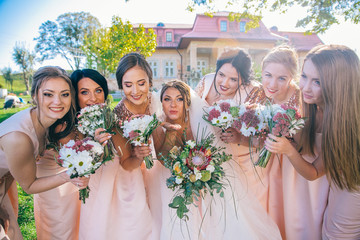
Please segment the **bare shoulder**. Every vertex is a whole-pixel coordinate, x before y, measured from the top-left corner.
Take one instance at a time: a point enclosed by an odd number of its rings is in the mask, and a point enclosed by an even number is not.
[[[19,132],[16,131],[9,133],[4,136],[0,139],[0,145],[3,151],[7,153],[6,155],[11,154],[9,155],[15,154],[19,155],[20,154],[24,154],[33,153],[34,147],[32,141],[28,135],[22,132]]]

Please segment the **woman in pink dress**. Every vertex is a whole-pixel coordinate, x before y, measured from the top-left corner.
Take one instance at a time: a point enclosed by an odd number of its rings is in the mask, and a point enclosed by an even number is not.
[[[34,205],[35,219],[38,239],[67,239],[72,240],[78,239],[81,202],[80,201],[77,187],[67,183],[53,189],[34,195]],[[108,88],[106,79],[97,71],[91,69],[75,70],[70,77],[76,94],[76,109],[78,111],[87,106],[95,104],[104,103],[108,95]],[[37,163],[37,176],[46,176],[65,171],[65,168],[61,167],[54,160],[54,156],[58,153],[53,149],[45,150],[45,154],[41,157]],[[66,144],[70,140],[78,140],[84,137],[74,127],[71,133],[66,136],[62,136],[59,140],[53,139],[56,144]],[[64,125],[59,125],[58,129],[66,127],[65,123]],[[90,179],[90,184],[94,181]]]
[[[290,239],[303,239],[307,236],[312,239],[360,239],[360,209],[359,205],[360,195],[360,166],[359,162],[360,150],[360,125],[358,107],[360,103],[360,67],[359,59],[354,51],[344,46],[332,45],[317,46],[309,52],[305,59],[299,85],[303,93],[304,107],[304,116],[309,118],[302,132],[296,135],[295,141],[298,145],[296,149],[286,138],[281,138],[269,135],[275,142],[268,139],[265,142],[267,149],[272,152],[285,154],[292,165],[305,179],[312,181],[321,177],[326,174],[331,184],[328,201],[324,215],[323,222],[317,222],[312,225],[297,225],[291,226],[293,231]],[[306,195],[294,202],[294,205],[300,204],[304,205],[309,204],[313,201],[319,201],[316,197],[323,197],[322,189],[312,189],[314,194],[310,198]],[[321,208],[313,213],[320,214]]]
[[[142,160],[133,154],[132,147],[124,137],[119,133],[112,136],[112,141],[118,152],[119,157],[115,157],[113,161],[107,163],[92,176],[89,185],[91,190],[89,199],[81,206],[80,230],[79,239],[150,239],[152,230],[152,221],[150,211],[147,202],[144,181],[141,168]],[[150,66],[142,55],[135,53],[131,53],[126,55],[121,59],[116,72],[116,76],[119,88],[123,90],[125,96],[114,109],[119,119],[124,120],[136,114],[150,114],[150,106],[151,93],[148,92],[152,82],[152,72]],[[99,134],[99,142],[103,142],[109,134]]]
[[[237,166],[231,163],[227,163],[223,164],[229,183],[224,190],[224,196],[223,198],[216,194],[212,197],[208,194],[203,198],[195,201],[196,206],[192,205],[188,208],[191,210],[187,213],[189,218],[186,222],[179,220],[176,214],[176,210],[168,206],[174,196],[175,192],[170,189],[166,186],[166,179],[170,177],[170,170],[166,168],[157,160],[154,167],[149,170],[148,185],[150,207],[153,214],[154,222],[154,228],[158,233],[154,239],[232,239],[238,236],[245,239],[282,239],[276,225],[267,215],[261,206],[251,194],[247,194],[239,183],[238,178],[233,178],[234,170]],[[173,80],[164,84],[159,96],[161,101],[164,114],[164,119],[167,123],[174,124],[178,124],[182,128],[174,129],[168,129],[164,131],[165,136],[161,146],[157,150],[158,154],[166,155],[174,145],[178,146],[182,146],[184,140],[199,140],[202,134],[214,133],[212,126],[207,123],[202,117],[203,112],[198,110],[209,105],[202,99],[183,82],[178,80]],[[214,144],[220,144],[218,137]],[[186,137],[182,134],[186,131]]]
[[[74,100],[74,92],[70,80],[65,71],[57,67],[41,67],[34,75],[31,95],[36,106],[22,111],[14,115],[0,124],[0,172],[1,180],[0,184],[1,194],[1,207],[6,210],[10,220],[10,225],[7,233],[10,239],[22,239],[21,233],[16,221],[17,213],[11,203],[8,195],[10,186],[17,186],[11,183],[16,180],[25,191],[30,194],[42,192],[59,186],[70,181],[81,189],[87,186],[88,179],[84,178],[80,178],[70,179],[66,172],[57,173],[44,177],[36,177],[36,157],[45,150],[47,142],[63,134],[67,135],[72,128],[75,115]],[[58,124],[66,121],[69,127],[55,135],[55,128]]]

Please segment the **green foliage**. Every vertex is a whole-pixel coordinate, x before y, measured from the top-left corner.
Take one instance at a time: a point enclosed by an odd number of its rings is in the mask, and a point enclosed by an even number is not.
[[[22,190],[22,188],[18,185],[17,184],[18,192],[19,208],[18,223],[23,236],[27,239],[37,239],[35,223],[34,217],[33,196],[28,194]]]
[[[10,67],[6,67],[2,69],[1,72],[3,73],[3,77],[7,83],[9,83],[11,87],[11,92],[13,88],[13,82],[12,69]],[[0,88],[2,88],[2,85],[0,85]]]
[[[21,43],[17,42],[13,50],[13,59],[16,64],[21,68],[23,75],[23,79],[25,84],[26,90],[27,91],[29,91],[30,86],[30,82],[34,71],[33,68],[35,61],[36,54],[27,49],[24,42]]]
[[[356,24],[359,23],[360,17],[360,2],[357,0],[346,0],[348,1],[340,0],[295,0],[246,0],[242,1],[238,0],[228,0],[226,6],[227,7],[233,7],[235,4],[237,9],[239,9],[239,13],[233,13],[229,14],[229,19],[235,20],[232,15],[250,19],[252,23],[247,25],[247,29],[256,26],[256,23],[262,18],[264,10],[268,10],[280,13],[285,13],[289,9],[293,7],[299,7],[307,9],[307,16],[298,20],[296,26],[307,28],[309,33],[310,32],[322,33],[329,29],[331,25],[339,23],[339,19],[342,18],[346,21],[352,22]],[[203,5],[207,7],[210,14],[215,11],[215,7],[221,0],[190,0],[188,8],[189,11],[195,11],[197,5]]]
[[[18,95],[21,93],[23,93],[27,90],[26,89],[22,75],[23,74],[17,73],[13,74],[12,73],[13,81],[13,88],[11,92],[12,92]],[[0,75],[0,84],[2,84],[4,88],[6,88],[10,89],[10,87],[8,83],[6,81],[2,75]],[[21,97],[23,97],[22,95]]]
[[[42,55],[41,60],[52,59],[59,55],[66,59],[72,70],[79,69],[82,57],[84,56],[82,49],[83,42],[86,35],[91,35],[96,29],[100,27],[100,24],[97,18],[86,12],[76,12],[72,13],[66,13],[59,16],[55,21],[57,22],[47,21],[39,27],[39,34],[41,35],[33,40],[37,40],[36,50]]]
[[[121,18],[115,15],[112,19],[112,23],[111,27],[98,29],[91,35],[87,35],[84,42],[83,49],[86,55],[87,67],[91,68],[95,68],[104,75],[107,76],[116,70],[119,60],[128,53],[133,52],[139,52],[146,57],[151,56],[154,51],[155,53],[156,43],[156,36],[153,30],[149,28],[148,32],[141,24],[135,31],[129,21],[123,22]]]

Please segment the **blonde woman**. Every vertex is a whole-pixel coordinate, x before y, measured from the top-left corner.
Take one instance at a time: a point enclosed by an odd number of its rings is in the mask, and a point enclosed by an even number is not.
[[[360,72],[359,59],[354,51],[344,46],[332,45],[323,45],[315,48],[309,52],[305,59],[299,85],[303,93],[304,109],[304,114],[308,119],[306,126],[294,139],[298,145],[296,149],[287,139],[269,135],[275,142],[267,139],[265,143],[268,150],[288,156],[284,161],[289,161],[304,179],[315,181],[327,176],[331,184],[328,203],[320,208],[314,209],[314,215],[303,214],[299,216],[298,226],[286,221],[286,216],[290,216],[293,212],[285,212],[286,234],[289,239],[305,239],[309,236],[313,239],[360,239],[360,233],[360,166],[359,162],[360,150],[360,126],[359,115],[360,93]],[[320,194],[323,190],[319,185],[319,189],[308,189],[313,191],[314,195],[303,195],[291,196],[298,201],[291,204],[300,202],[304,205],[313,204],[314,201],[319,201]],[[326,206],[324,218],[315,223],[313,219],[320,217]],[[293,186],[299,188],[298,183]]]

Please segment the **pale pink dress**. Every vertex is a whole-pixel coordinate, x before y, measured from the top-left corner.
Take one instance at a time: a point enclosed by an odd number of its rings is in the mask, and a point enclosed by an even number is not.
[[[84,240],[99,239],[136,239],[143,240],[150,239],[152,228],[152,220],[146,197],[143,175],[140,167],[131,171],[127,171],[123,169],[119,162],[119,158],[116,157],[99,168],[90,178],[89,186],[90,188],[90,196],[86,199],[86,203],[81,205],[80,227],[79,238]],[[115,111],[121,119],[129,117],[129,113],[122,100],[115,109]]]
[[[339,239],[356,240],[360,239],[360,190],[351,192],[345,189],[343,190],[339,189],[334,183],[332,183],[329,194],[328,203],[324,216],[324,220],[322,230],[322,239],[327,240],[335,240]]]
[[[0,149],[0,203],[2,208],[8,212],[10,220],[10,225],[8,231],[8,235],[10,239],[14,240],[23,239],[20,229],[17,223],[18,209],[17,194],[17,190],[16,183],[10,173],[7,161],[4,152]],[[14,132],[21,132],[27,135],[30,139],[34,147],[34,158],[39,154],[39,144],[33,123],[30,114],[31,108],[28,108],[12,116],[0,124],[0,138],[9,133]]]
[[[38,194],[34,194],[34,209],[37,237],[40,240],[54,239],[65,240],[78,240],[80,213],[81,204],[79,199],[78,188],[69,182],[58,187]],[[43,177],[57,174],[66,170],[57,164],[53,158],[58,154],[53,150],[46,150],[42,157],[37,162],[37,177]]]
[[[258,154],[257,150],[248,146],[238,145],[240,144],[229,143],[228,145],[231,147],[234,158],[240,166],[242,170],[237,174],[242,180],[243,186],[247,192],[249,192],[254,195],[259,201],[265,210],[268,211],[268,191],[269,187],[268,178],[268,174],[269,168],[263,168],[254,166],[253,162],[257,160]],[[254,86],[247,96],[240,96],[239,94],[235,94],[233,101],[240,103],[248,102],[253,103],[260,103],[264,102],[266,98],[265,94],[261,94],[261,89],[259,85],[253,82]],[[205,100],[210,90],[214,80],[215,74],[208,74],[200,81],[195,91],[198,93],[201,98]],[[251,148],[251,154],[249,153]]]
[[[314,239],[314,240],[322,238],[322,226],[324,213],[327,203],[329,191],[329,184],[325,175],[313,181],[308,181],[296,171],[288,158],[284,155],[282,163],[283,194],[285,233],[285,239],[293,240]],[[319,155],[319,152],[316,152],[316,146],[315,149],[315,156],[307,155],[303,155],[303,158],[311,164]],[[322,133],[317,133],[315,143],[317,145],[321,144]]]

